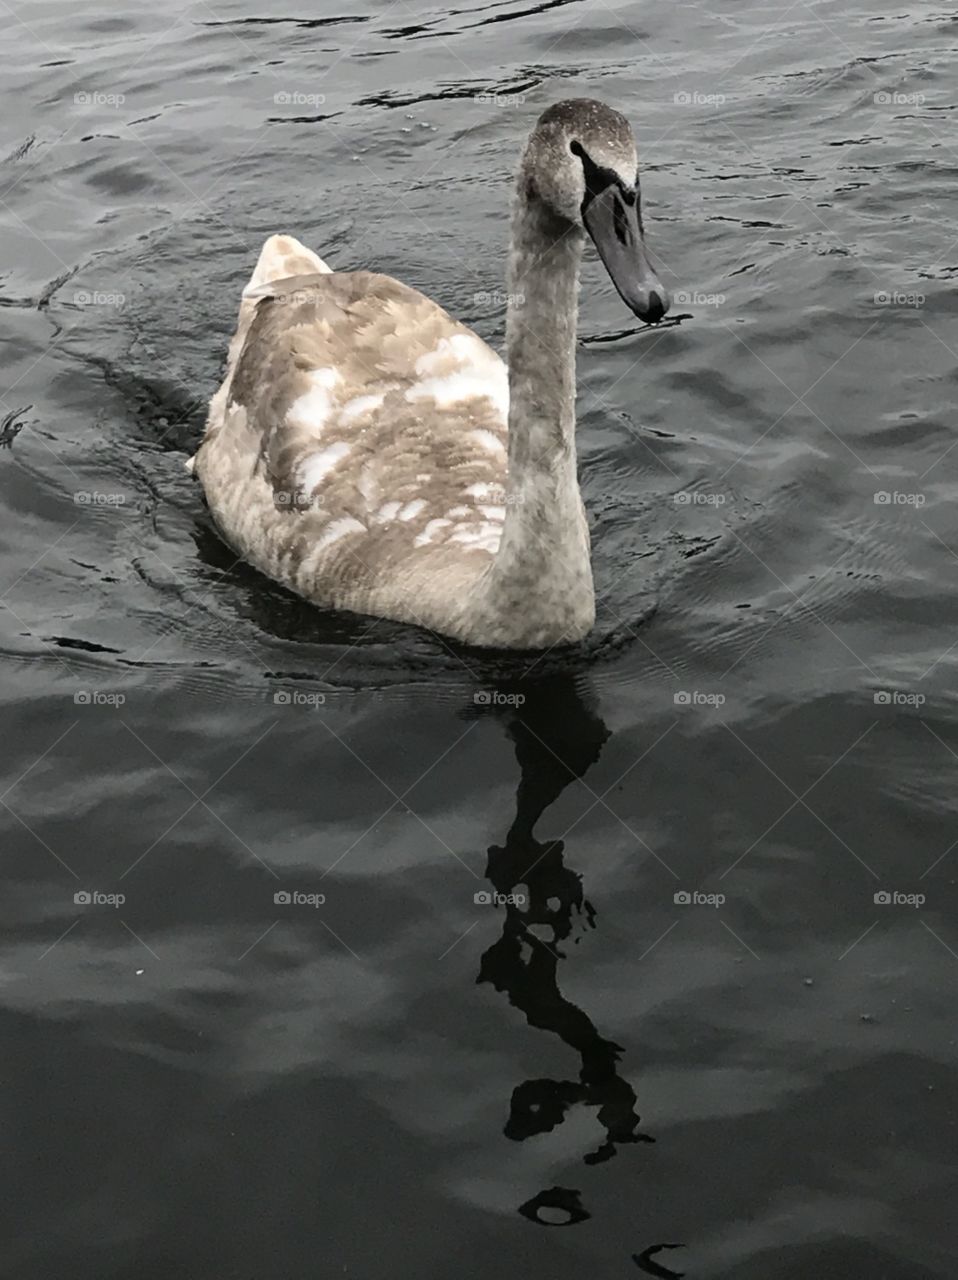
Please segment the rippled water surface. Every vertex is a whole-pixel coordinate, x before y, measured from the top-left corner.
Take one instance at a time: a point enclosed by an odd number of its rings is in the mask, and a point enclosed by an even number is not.
[[[956,362],[958,13],[940,5],[499,0],[447,8],[364,0],[333,11],[276,0],[138,5],[9,0],[0,139],[0,417],[24,409],[1,433],[0,674],[4,719],[2,955],[4,1274],[21,1278],[534,1277],[661,1275],[910,1280],[954,1276],[956,980]],[[539,111],[562,96],[600,96],[629,114],[641,147],[648,242],[686,322],[579,350],[579,455],[600,599],[595,637],[580,650],[511,660],[454,647],[411,629],[313,610],[243,566],[219,543],[183,461],[197,440],[244,285],[266,234],[292,230],[338,268],[373,267],[404,278],[500,344],[507,205],[516,154]],[[630,320],[593,257],[583,276],[581,333],[608,336]]]

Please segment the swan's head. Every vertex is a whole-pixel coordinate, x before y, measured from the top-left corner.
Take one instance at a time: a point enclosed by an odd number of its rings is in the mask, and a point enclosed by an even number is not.
[[[656,324],[670,308],[670,298],[648,261],[645,247],[635,137],[626,118],[602,102],[588,99],[569,99],[550,106],[538,120],[523,157],[523,172],[529,195],[543,201],[560,220],[585,229],[590,236],[621,298],[641,320]]]

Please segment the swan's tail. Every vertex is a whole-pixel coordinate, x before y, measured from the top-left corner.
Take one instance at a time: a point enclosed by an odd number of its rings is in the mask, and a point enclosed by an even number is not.
[[[269,237],[263,247],[255,269],[244,291],[244,295],[249,291],[274,281],[288,277],[316,273],[330,273],[332,269],[312,251],[291,236],[279,234]]]
[[[211,401],[207,420],[206,435],[224,423],[231,378],[254,314],[257,298],[251,292],[275,281],[289,277],[319,273],[331,273],[331,268],[313,252],[291,236],[279,234],[269,237],[264,244],[255,269],[241,297],[237,330],[229,347],[226,373],[223,383]],[[195,468],[196,456],[186,461],[186,468],[192,473]]]

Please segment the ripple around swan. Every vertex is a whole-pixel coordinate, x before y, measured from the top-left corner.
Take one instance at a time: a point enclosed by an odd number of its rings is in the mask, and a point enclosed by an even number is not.
[[[956,861],[955,356],[954,15],[891,5],[656,6],[490,0],[419,12],[363,0],[316,14],[276,2],[88,12],[51,0],[7,25],[9,110],[0,121],[0,329],[5,355],[0,419],[22,406],[22,427],[0,447],[0,670],[6,742],[0,1015],[9,1093],[6,1270],[18,1276],[255,1275],[380,1275],[501,1275],[895,1276],[950,1280]],[[243,287],[266,235],[288,228],[339,267],[372,266],[410,280],[501,348],[509,189],[526,126],[551,100],[574,95],[608,98],[637,126],[648,246],[683,315],[681,326],[637,332],[590,249],[581,279],[579,382],[578,458],[593,545],[599,620],[587,645],[540,655],[479,653],[394,624],[315,610],[235,560],[213,530],[182,461],[198,440]],[[81,904],[78,891],[120,892],[123,905]],[[278,901],[282,891],[326,897],[323,907]],[[921,906],[881,902],[881,891],[924,896]],[[694,891],[724,897],[721,906],[682,903]]]

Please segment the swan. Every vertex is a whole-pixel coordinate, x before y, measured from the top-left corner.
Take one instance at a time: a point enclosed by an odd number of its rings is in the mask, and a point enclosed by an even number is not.
[[[261,572],[317,604],[420,625],[467,644],[504,649],[543,649],[584,639],[596,618],[589,533],[577,479],[575,436],[575,361],[578,273],[587,233],[625,304],[644,322],[658,323],[670,301],[646,256],[634,135],[625,117],[601,101],[576,99],[557,102],[541,114],[521,155],[515,192],[507,282],[506,363],[478,335],[410,285],[371,271],[336,272],[289,234],[269,237],[243,295],[223,381],[210,403],[204,439],[187,465],[202,485],[213,520],[232,548]]]

